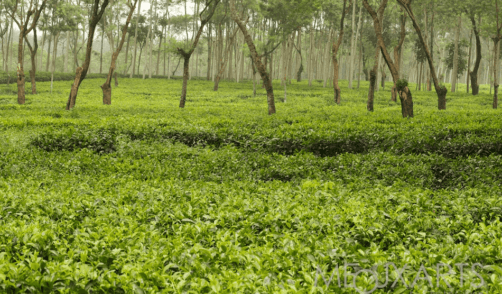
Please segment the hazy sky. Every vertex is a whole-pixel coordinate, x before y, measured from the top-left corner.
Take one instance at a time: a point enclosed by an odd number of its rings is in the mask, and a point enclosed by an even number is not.
[[[180,4],[182,5],[171,5],[169,8],[169,13],[171,16],[176,15],[180,15],[184,14],[184,3]],[[149,11],[150,7],[150,1],[147,1],[143,0],[141,4],[141,13],[146,15]],[[195,5],[196,4],[191,1],[187,1],[187,12],[188,14],[192,14],[195,9]],[[163,9],[159,9],[159,12],[163,14],[165,10]],[[136,11],[137,13],[137,9],[136,7]]]

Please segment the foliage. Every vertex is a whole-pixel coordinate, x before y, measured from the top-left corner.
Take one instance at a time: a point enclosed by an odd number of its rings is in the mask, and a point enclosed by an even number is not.
[[[467,60],[468,56],[466,51],[468,47],[468,42],[464,39],[459,42],[458,47],[458,77],[461,77],[467,68]],[[453,65],[455,46],[454,42],[450,42],[446,47],[447,55],[445,59],[445,63],[448,69],[452,70],[453,66]]]
[[[495,266],[478,271],[487,284],[480,291],[498,294],[501,290],[499,270],[502,202],[502,142],[500,114],[486,109],[492,100],[484,84],[476,100],[461,91],[451,94],[448,110],[436,111],[437,98],[429,92],[413,92],[416,118],[405,120],[400,118],[400,106],[389,102],[390,89],[375,93],[377,112],[367,113],[365,106],[368,83],[364,81],[360,90],[347,90],[342,105],[333,105],[331,89],[294,82],[288,86],[288,103],[278,104],[278,113],[272,117],[266,114],[265,89],[258,88],[258,98],[252,98],[252,82],[234,83],[222,81],[218,92],[209,91],[210,82],[193,80],[186,109],[177,108],[180,81],[152,79],[120,79],[120,86],[113,89],[113,105],[101,105],[101,79],[86,79],[81,86],[77,107],[71,111],[62,110],[69,91],[69,81],[55,81],[52,96],[49,83],[38,82],[39,95],[27,95],[27,105],[15,104],[14,85],[0,85],[0,239],[0,292],[7,293],[242,293],[326,293],[354,293],[353,289],[314,284],[318,265],[328,274],[339,264],[357,261],[365,269],[388,261],[408,268],[402,276],[409,286],[423,263],[436,287],[436,264],[477,263]],[[457,276],[449,280],[451,290],[441,281],[438,291],[470,292],[479,279],[467,270],[462,286]],[[370,289],[374,286],[369,276],[360,275],[356,285]],[[430,292],[429,282],[420,279],[412,292]],[[397,288],[379,289],[373,293],[408,291],[399,280]],[[379,267],[378,271],[384,278],[386,269]]]

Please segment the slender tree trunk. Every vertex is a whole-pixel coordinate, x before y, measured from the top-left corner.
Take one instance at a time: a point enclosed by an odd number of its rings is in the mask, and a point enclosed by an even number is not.
[[[308,70],[309,78],[308,85],[311,86],[312,86],[313,75],[314,73],[313,69],[314,65],[313,57],[314,51],[314,29],[313,25],[311,25],[310,30],[310,43],[308,65]]]
[[[102,74],[103,55],[103,50],[104,40],[105,28],[103,24],[103,30],[101,35],[101,39],[100,54],[100,64],[99,73]]]
[[[401,72],[401,62],[402,48],[406,34],[405,26],[406,24],[406,17],[405,17],[403,9],[401,8],[402,13],[403,13],[400,17],[400,37],[398,45],[394,47],[394,60],[398,73],[399,76]],[[391,101],[396,102],[398,93],[397,92],[396,83],[393,83],[393,86],[391,90]]]
[[[30,52],[31,65],[30,76],[30,80],[31,84],[32,94],[37,94],[36,85],[36,56],[38,48],[37,31],[35,27],[33,31],[34,33],[34,44],[33,48],[26,37],[25,38],[26,44],[28,45]]]
[[[95,31],[97,23],[99,22],[107,6],[108,6],[109,0],[104,0],[100,6],[99,4],[99,0],[95,0],[91,16],[91,21],[89,24],[89,29],[87,42],[86,53],[86,57],[84,62],[82,66],[77,68],[74,82],[72,85],[66,107],[66,111],[72,109],[75,105],[79,87],[83,80],[84,80],[89,68],[91,60],[92,50],[92,45],[94,38]]]
[[[357,32],[356,27],[356,0],[353,0],[352,6],[352,34],[351,38],[350,55],[349,65],[348,72],[349,73],[348,80],[348,89],[352,89],[354,66],[355,57],[356,39]]]
[[[456,85],[458,77],[458,71],[459,47],[459,43],[461,24],[461,16],[459,16],[458,21],[458,25],[456,29],[455,38],[454,58],[453,62],[452,79],[451,88],[451,92],[455,92],[456,88]]]
[[[131,6],[128,2],[127,4],[130,8],[128,16],[126,20],[125,24],[122,29],[122,35],[119,43],[117,47],[115,53],[114,51],[111,58],[111,62],[108,74],[105,83],[101,86],[103,93],[103,104],[107,105],[111,105],[111,93],[112,91],[111,86],[111,82],[112,76],[116,68],[116,62],[124,44],[127,33],[128,28],[138,0],[134,0],[133,4]],[[117,76],[117,72],[115,72],[115,85],[118,86]]]
[[[372,70],[370,72],[370,85],[368,94],[367,109],[368,111],[373,112],[374,110],[374,94],[376,86],[377,80],[377,74],[380,57],[379,55],[380,51],[380,48],[378,44],[377,44],[375,52],[375,63]]]
[[[438,109],[442,110],[446,109],[446,99],[447,89],[439,85],[433,63],[432,56],[422,34],[412,10],[410,0],[396,0],[407,12],[409,16],[412,21],[413,25],[426,54],[433,80],[436,92],[438,96]]]
[[[65,43],[65,50],[63,64],[63,72],[67,73],[67,68],[69,56],[69,45],[70,33],[68,30],[66,33],[66,39],[64,45]]]
[[[207,24],[213,15],[220,0],[216,0],[213,5],[213,7],[209,14],[205,19],[201,20],[201,23],[190,49],[188,52],[181,48],[177,49],[180,55],[183,56],[184,61],[183,80],[182,90],[180,99],[180,103],[179,107],[184,109],[186,99],[187,89],[187,84],[189,76],[189,64],[190,58],[196,48],[205,25]]]
[[[51,56],[51,47],[53,34],[49,34],[48,46],[47,57],[46,65],[45,70],[47,72],[49,71],[49,67]]]
[[[56,67],[57,53],[57,49],[59,37],[60,33],[58,31],[54,36],[53,53],[53,57],[51,69],[51,81],[50,92],[52,95],[53,83],[54,74]]]
[[[125,58],[124,66],[125,65],[123,73],[124,75],[127,74],[128,68],[128,58],[130,42],[131,35],[132,34],[128,33],[127,43],[126,47]]]
[[[344,29],[344,21],[345,17],[347,0],[344,0],[343,5],[342,14],[340,24],[340,29],[337,41],[333,41],[332,48],[333,71],[333,79],[334,95],[334,99],[338,106],[341,102],[341,90],[338,83],[339,77],[339,66],[337,56],[339,50],[343,39]]]
[[[466,80],[466,92],[469,93],[469,79],[471,63],[472,45],[472,40],[473,30],[471,29],[469,46],[468,59],[467,71]]]
[[[470,19],[473,26],[473,31],[475,36],[476,44],[476,58],[472,72],[469,73],[471,81],[472,93],[472,95],[477,95],[479,92],[478,77],[481,60],[482,57],[481,52],[481,44],[480,33],[477,27],[476,21],[475,20],[474,15],[470,15]]]
[[[497,109],[498,107],[498,90],[499,86],[498,81],[499,79],[497,70],[500,65],[499,64],[500,43],[500,38],[501,37],[497,36],[493,38],[494,44],[494,63],[493,70],[494,74],[493,83],[494,88],[493,105],[493,109]]]
[[[139,0],[138,8],[136,18],[136,22],[134,38],[134,48],[132,64],[132,71],[130,75],[130,78],[133,78],[135,73],[136,57],[137,53],[137,49],[138,41],[137,43],[138,31],[139,22],[141,7],[141,1],[143,0]]]
[[[265,67],[261,61],[261,56],[258,55],[253,41],[244,23],[240,20],[235,7],[235,0],[230,0],[229,3],[232,16],[232,19],[236,22],[244,36],[252,57],[253,61],[257,68],[264,82],[267,93],[268,111],[269,115],[276,113],[274,97],[272,83],[267,72]]]

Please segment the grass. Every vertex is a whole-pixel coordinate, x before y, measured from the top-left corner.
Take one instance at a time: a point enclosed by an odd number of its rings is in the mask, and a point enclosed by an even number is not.
[[[315,81],[313,87],[293,82],[288,88],[287,104],[280,101],[283,94],[279,82],[275,83],[277,115],[268,116],[264,89],[258,88],[258,96],[252,97],[252,83],[221,82],[219,92],[213,92],[211,82],[190,80],[186,109],[178,109],[181,81],[121,79],[119,87],[113,89],[112,106],[101,105],[101,79],[88,79],[81,85],[75,110],[64,111],[71,81],[56,81],[51,95],[49,82],[38,82],[39,95],[27,95],[27,105],[16,105],[16,85],[0,85],[0,289],[2,293],[196,293],[356,293],[342,282],[355,268],[344,269],[344,263],[357,262],[361,268],[377,267],[379,285],[385,284],[385,263],[392,262],[400,268],[409,265],[402,275],[405,285],[391,268],[387,285],[373,293],[428,293],[432,291],[472,292],[479,283],[483,293],[501,293],[502,253],[502,182],[501,111],[491,109],[492,99],[485,86],[477,97],[466,94],[463,85],[457,93],[447,93],[447,111],[438,111],[435,92],[413,91],[415,119],[401,119],[400,105],[390,101],[390,90],[376,92],[374,113],[366,112],[367,82],[362,82],[361,90],[349,90],[342,80],[342,105],[334,105],[332,90]],[[359,290],[369,291],[376,285],[371,273],[359,273],[356,283]],[[327,279],[338,269],[342,280],[326,286],[319,272]],[[456,273],[447,275],[447,267],[439,270],[445,276],[438,284],[439,263],[449,264]],[[458,263],[468,264],[460,277]],[[430,278],[430,284],[419,267],[423,265]],[[486,267],[473,269],[476,262]],[[418,274],[422,279],[414,283]]]

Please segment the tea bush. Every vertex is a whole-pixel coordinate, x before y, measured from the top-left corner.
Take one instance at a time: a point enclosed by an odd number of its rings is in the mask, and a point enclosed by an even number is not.
[[[390,282],[373,293],[473,292],[482,277],[485,283],[478,292],[501,293],[502,229],[502,163],[501,112],[491,109],[491,98],[484,87],[476,97],[461,92],[448,93],[447,111],[437,111],[437,98],[433,92],[414,91],[414,84],[408,85],[414,95],[415,119],[401,119],[400,105],[390,102],[390,88],[375,93],[375,113],[366,112],[367,83],[360,89],[349,90],[342,80],[342,105],[334,104],[332,91],[318,83],[311,87],[295,82],[288,86],[288,103],[277,102],[277,114],[268,117],[264,88],[253,98],[251,82],[236,83],[221,81],[219,92],[213,92],[210,81],[189,80],[186,109],[177,108],[181,84],[176,80],[119,78],[120,86],[113,88],[111,106],[100,105],[102,77],[83,81],[74,110],[64,111],[70,86],[68,81],[56,81],[51,95],[49,82],[39,82],[37,95],[27,95],[26,105],[16,105],[16,84],[0,86],[0,293],[357,293],[353,288],[339,287],[335,277],[328,288],[318,273],[320,268],[328,280],[339,264],[343,287],[344,263],[357,262],[362,269],[376,266],[381,285],[385,283],[385,262],[393,262],[400,268],[408,264],[401,280],[392,273]],[[461,283],[455,263],[491,265],[478,270],[479,276],[466,268]],[[458,274],[438,282],[438,263],[450,264]],[[360,274],[356,281],[359,291],[372,289],[376,283],[370,275]],[[429,273],[431,284],[424,278],[420,265]],[[274,83],[277,95],[281,94],[279,83]],[[419,273],[423,280],[412,283]]]

